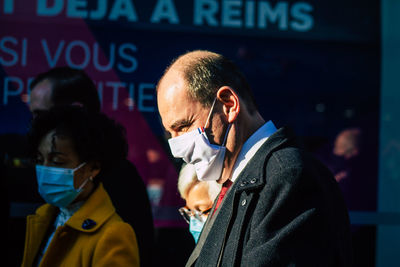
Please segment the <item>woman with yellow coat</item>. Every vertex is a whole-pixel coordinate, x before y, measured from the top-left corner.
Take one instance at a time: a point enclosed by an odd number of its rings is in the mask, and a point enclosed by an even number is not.
[[[39,192],[47,203],[38,208],[35,215],[28,216],[24,256],[22,266],[139,266],[138,248],[135,234],[131,226],[123,221],[117,214],[110,198],[101,183],[101,179],[113,179],[108,174],[108,170],[120,160],[126,157],[127,147],[122,128],[104,115],[91,113],[80,107],[70,106],[43,111],[34,118],[29,136],[31,151],[35,156],[37,164],[36,171]]]

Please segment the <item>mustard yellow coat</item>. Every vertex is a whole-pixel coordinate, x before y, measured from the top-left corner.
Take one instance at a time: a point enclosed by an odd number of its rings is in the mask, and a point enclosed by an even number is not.
[[[79,210],[62,226],[58,227],[41,261],[40,266],[65,266],[69,267],[86,266],[139,266],[139,259],[138,248],[135,234],[131,226],[123,221],[117,214],[113,205],[101,183]],[[58,212],[58,208],[48,204],[45,204],[37,209],[36,214],[28,216],[24,255],[22,266],[32,266],[39,251],[41,244],[46,237],[47,231],[53,222]]]

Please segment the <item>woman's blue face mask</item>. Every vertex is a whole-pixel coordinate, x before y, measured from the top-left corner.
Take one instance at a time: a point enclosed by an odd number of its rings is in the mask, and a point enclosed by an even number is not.
[[[43,199],[48,203],[55,206],[60,207],[65,207],[72,203],[78,196],[90,178],[86,179],[80,186],[78,189],[75,189],[74,184],[74,175],[76,171],[87,163],[82,163],[77,167],[73,169],[66,168],[52,167],[40,165],[36,165],[36,173],[38,185],[39,192]]]

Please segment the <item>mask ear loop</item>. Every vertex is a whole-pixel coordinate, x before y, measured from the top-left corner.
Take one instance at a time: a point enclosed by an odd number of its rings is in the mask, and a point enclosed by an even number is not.
[[[212,114],[213,109],[216,102],[217,98],[215,97],[209,113],[208,116],[206,123],[204,126],[204,130],[208,125],[208,123],[210,118]],[[228,134],[232,125],[231,122],[228,126],[227,130],[224,137],[224,142],[223,140],[222,146],[225,146],[226,141],[227,137]]]
[[[92,181],[93,181],[93,177],[91,176],[83,182],[79,187],[77,190],[80,191],[82,190],[85,185],[86,185],[89,180]],[[86,165],[86,162],[83,162],[83,163],[79,165],[79,166],[74,169],[74,172],[79,169],[85,165]]]
[[[227,136],[229,132],[232,125],[232,124],[231,122],[228,126],[228,127],[225,134],[224,140],[222,144],[222,146],[225,146],[226,144]]]
[[[79,169],[85,165],[86,165],[86,162],[84,162],[72,170],[74,171],[74,172]]]
[[[93,181],[93,177],[91,175],[89,178],[85,180],[77,190],[80,191],[82,190],[85,185],[86,185],[88,181]]]
[[[89,179],[87,179],[79,186],[80,187],[76,190],[81,191],[84,186],[85,186]],[[73,168],[73,172],[77,171],[79,169],[85,165],[86,165],[86,162],[84,162],[78,166],[74,169]]]
[[[209,111],[208,117],[204,126],[204,129],[206,129],[208,125],[209,120],[211,116],[214,106],[216,102],[216,99],[218,98],[215,98],[211,107],[210,112]]]

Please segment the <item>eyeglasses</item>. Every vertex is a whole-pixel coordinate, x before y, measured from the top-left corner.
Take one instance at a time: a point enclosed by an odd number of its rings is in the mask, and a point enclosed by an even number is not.
[[[204,211],[191,210],[186,207],[183,207],[178,210],[187,223],[190,223],[190,217],[193,216],[197,219],[204,223],[205,219],[205,218],[211,210],[213,208],[208,209]]]

